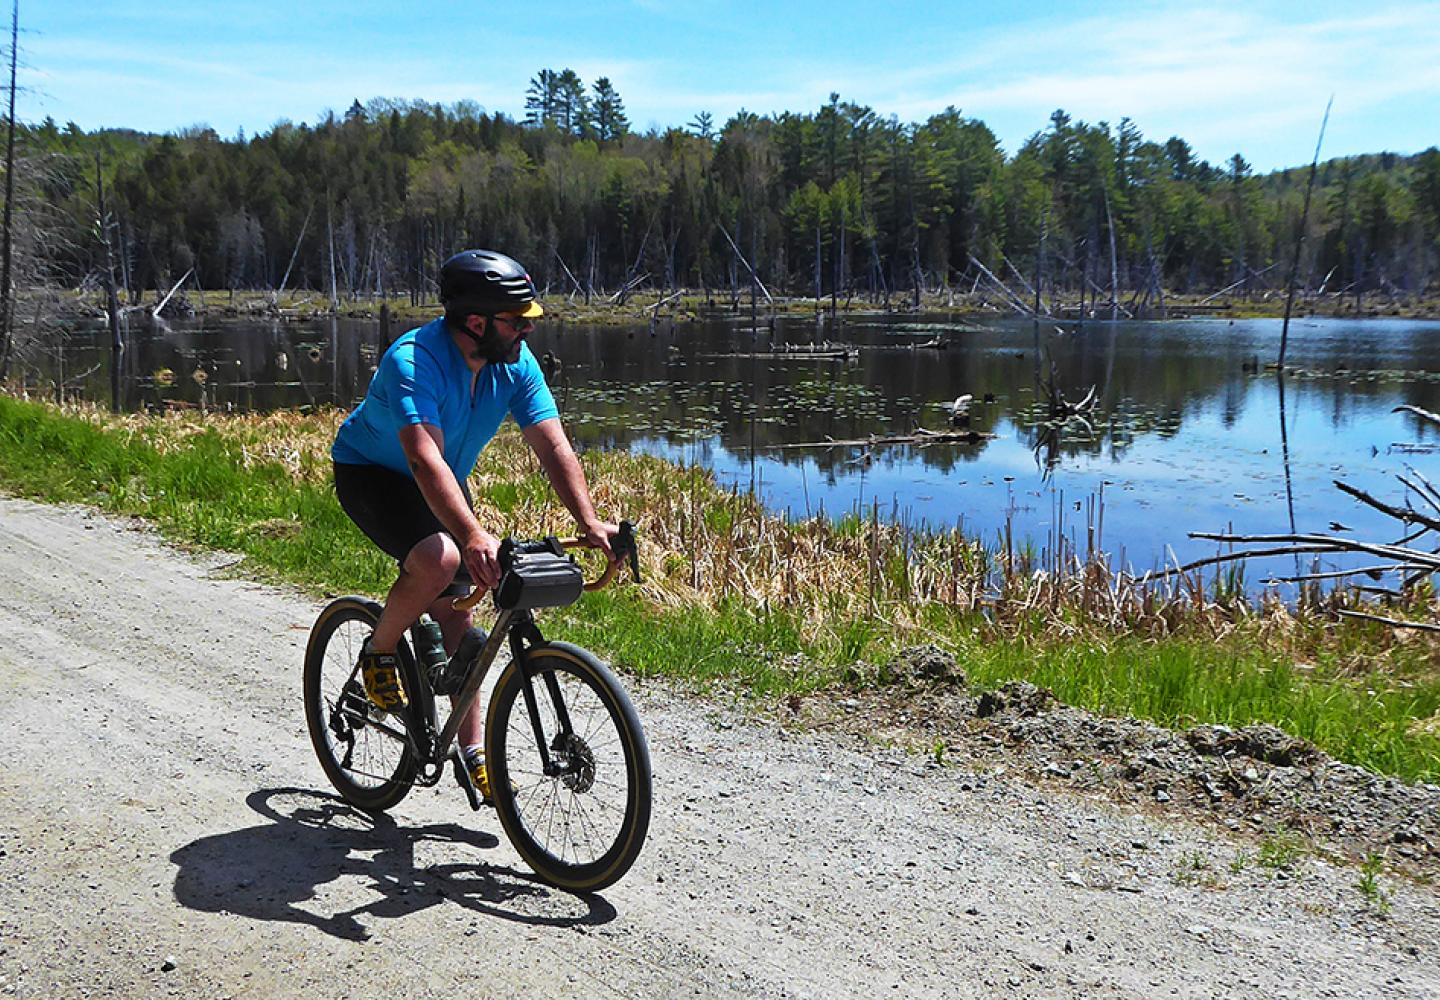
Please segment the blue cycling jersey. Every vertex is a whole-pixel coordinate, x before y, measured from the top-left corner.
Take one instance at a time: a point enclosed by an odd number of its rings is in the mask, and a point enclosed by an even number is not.
[[[559,414],[533,353],[522,343],[519,359],[514,364],[488,363],[477,374],[472,372],[447,330],[442,317],[402,335],[383,355],[364,399],[341,425],[330,454],[336,463],[378,465],[412,476],[398,435],[402,426],[427,423],[443,431],[444,459],[460,483],[467,478],[484,446],[491,440],[508,411],[522,429]]]

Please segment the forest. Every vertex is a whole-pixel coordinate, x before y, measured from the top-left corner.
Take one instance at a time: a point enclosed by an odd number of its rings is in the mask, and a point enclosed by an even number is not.
[[[834,95],[814,112],[762,115],[741,111],[722,124],[700,111],[685,128],[633,131],[619,94],[607,78],[586,87],[572,70],[541,70],[532,81],[521,121],[465,101],[450,105],[376,98],[308,123],[279,122],[263,134],[225,138],[203,125],[165,135],[18,122],[15,185],[17,285],[100,288],[109,244],[117,283],[132,301],[185,278],[204,289],[312,288],[342,297],[408,294],[416,302],[433,296],[437,263],[458,247],[489,245],[522,259],[548,295],[609,296],[634,288],[726,290],[918,304],[922,292],[971,291],[983,281],[1010,284],[1018,297],[1088,294],[1092,301],[1231,290],[1243,296],[1283,288],[1302,216],[1309,164],[1259,176],[1238,152],[1221,165],[1199,160],[1184,138],[1148,139],[1134,121],[1086,123],[1058,110],[1010,156],[984,122],[951,107],[920,122],[905,122]],[[1303,288],[1409,300],[1433,293],[1440,264],[1440,149],[1412,155],[1380,154],[1320,161],[1299,272]]]

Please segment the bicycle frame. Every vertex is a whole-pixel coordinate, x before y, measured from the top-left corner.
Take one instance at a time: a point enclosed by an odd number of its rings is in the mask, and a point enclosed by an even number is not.
[[[467,628],[446,659],[430,649],[436,632],[430,621],[412,623],[396,649],[406,703],[382,710],[367,691],[355,653],[384,610],[368,597],[342,596],[321,611],[306,647],[303,684],[307,728],[321,765],[345,801],[360,809],[383,813],[416,787],[434,787],[451,767],[473,810],[492,805],[507,837],[543,882],[568,891],[595,892],[624,877],[642,848],[652,809],[652,772],[648,749],[637,711],[612,670],[592,653],[569,643],[547,641],[535,619],[545,608],[569,606],[586,590],[607,584],[628,555],[631,572],[639,582],[633,527],[622,521],[609,546],[611,558],[601,578],[587,585],[581,570],[561,550],[584,542],[506,540],[499,551],[500,583],[449,603],[456,611],[470,611],[493,592],[489,635],[480,627]],[[471,770],[470,748],[458,738],[472,720],[479,724],[482,698],[489,698],[482,727],[485,771]],[[511,659],[482,690],[498,656],[507,642]],[[453,641],[455,621],[441,614]]]
[[[431,706],[435,695],[420,670],[423,698],[406,717],[404,738],[421,762],[420,784],[428,786],[438,783],[463,719],[471,711],[487,673],[498,654],[502,642],[509,641],[512,659],[523,673],[522,692],[545,777],[562,775],[564,769],[551,758],[552,746],[547,745],[533,685],[535,675],[526,656],[526,639],[532,646],[545,642],[530,610],[502,608],[486,640],[470,664],[446,723],[438,735],[433,733]],[[557,679],[548,672],[544,679],[559,728],[558,738],[565,739],[574,734]],[[631,524],[622,520],[615,542],[615,552],[627,559],[636,583],[640,581],[637,549]],[[619,559],[608,563],[600,577],[584,584],[584,591],[594,591],[611,583],[621,563]],[[468,596],[451,602],[456,610],[469,611],[479,603],[486,591],[478,587]],[[588,543],[582,538],[561,541],[551,538],[544,542],[558,553],[561,548],[585,547]],[[420,733],[414,732],[418,721]]]
[[[502,644],[508,640],[513,661],[519,665],[525,680],[522,692],[544,773],[548,778],[563,774],[563,768],[552,760],[550,746],[545,743],[543,725],[533,687],[535,674],[529,665],[525,643],[528,638],[534,645],[544,641],[531,612],[502,609],[484,644],[471,662],[444,727],[434,737],[422,711],[406,720],[404,737],[423,763],[419,783],[428,786],[438,782],[462,721],[471,709]],[[555,710],[560,735],[568,737],[573,730],[558,683],[551,673],[543,677],[551,703]],[[436,695],[427,690],[426,699],[433,699]],[[413,732],[417,721],[422,729],[419,733]]]
[[[431,754],[421,754],[428,766],[439,766],[446,758],[463,719],[473,706],[485,677],[498,654],[500,646],[511,633],[513,627],[522,623],[514,622],[517,612],[502,609],[484,645],[469,668],[446,724],[441,731]],[[524,656],[519,641],[511,638],[512,655]],[[532,618],[528,623],[534,627]]]

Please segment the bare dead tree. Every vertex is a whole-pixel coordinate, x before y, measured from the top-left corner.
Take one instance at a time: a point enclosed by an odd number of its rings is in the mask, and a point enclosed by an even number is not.
[[[16,74],[18,51],[18,0],[13,0],[9,76],[5,170],[5,199],[3,215],[3,234],[0,238],[0,382],[4,381],[8,374],[13,332],[12,328],[13,306],[12,236],[15,168],[15,112]]]
[[[1327,104],[1308,177],[1301,218],[1296,237],[1291,268],[1287,283],[1287,294],[1278,359],[1278,370],[1283,374],[1288,337],[1288,328],[1292,311],[1301,257],[1304,245],[1312,194],[1317,172],[1319,154],[1333,101],[1333,95]]]
[[[104,281],[106,294],[106,306],[107,322],[111,340],[111,367],[110,378],[112,411],[119,412],[121,408],[122,359],[125,347],[120,324],[120,308],[116,288],[113,251],[110,234],[113,224],[106,209],[103,184],[101,156],[97,151],[95,160],[98,227],[103,244],[105,261]]]
[[[1425,421],[1440,426],[1440,415],[1410,404],[1403,404],[1394,408],[1390,412],[1410,412],[1420,417]]]
[[[731,247],[736,259],[742,264],[750,275],[752,280],[769,303],[773,306],[773,298],[749,262],[742,253],[723,225],[717,222],[717,227]]]

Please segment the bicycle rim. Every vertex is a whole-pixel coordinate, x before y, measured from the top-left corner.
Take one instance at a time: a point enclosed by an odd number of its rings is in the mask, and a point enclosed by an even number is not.
[[[596,891],[623,877],[638,855],[647,832],[651,806],[651,774],[648,750],[635,710],[610,671],[583,650],[563,644],[547,644],[526,654],[536,673],[533,685],[545,743],[552,760],[562,765],[562,774],[545,776],[533,726],[522,694],[523,677],[517,666],[508,667],[492,698],[486,742],[492,792],[501,822],[513,845],[535,872],[553,885],[575,891]],[[548,677],[553,677],[572,729],[564,734]]]
[[[364,809],[381,810],[397,804],[409,790],[417,768],[414,756],[403,739],[404,723],[399,717],[375,710],[366,697],[356,666],[360,649],[378,619],[380,605],[362,598],[343,598],[330,604],[321,614],[312,631],[305,664],[305,697],[307,722],[316,754],[331,783],[346,800]],[[402,670],[407,688],[410,673]]]

